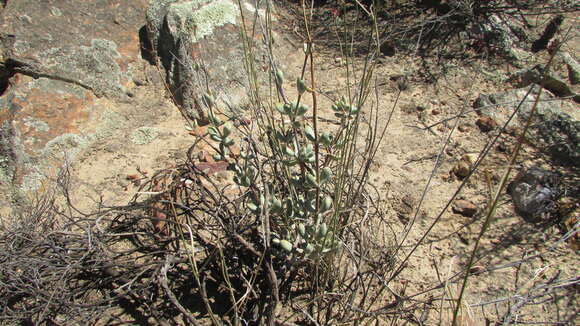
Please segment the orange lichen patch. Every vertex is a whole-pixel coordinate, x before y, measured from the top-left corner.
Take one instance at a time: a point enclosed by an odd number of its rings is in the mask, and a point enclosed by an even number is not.
[[[135,58],[136,56],[139,52],[139,43],[140,45],[139,38],[137,32],[132,32],[134,33],[129,33],[124,37],[128,41],[121,44],[120,43],[117,51],[124,57],[131,58]]]
[[[123,71],[127,71],[129,64],[133,62],[135,58],[139,55],[139,47],[140,41],[137,32],[132,33],[127,33],[126,35],[122,35],[122,38],[127,41],[119,44],[117,50],[121,57],[115,60],[121,69]]]
[[[15,97],[12,103],[20,108],[12,117],[14,127],[18,130],[22,138],[23,142],[27,144],[26,148],[29,153],[44,148],[47,142],[59,136],[69,133],[79,133],[78,125],[83,122],[88,120],[89,114],[86,109],[89,102],[91,104],[94,99],[93,95],[86,91],[83,99],[72,94],[57,92],[47,92],[33,87],[24,97]]]

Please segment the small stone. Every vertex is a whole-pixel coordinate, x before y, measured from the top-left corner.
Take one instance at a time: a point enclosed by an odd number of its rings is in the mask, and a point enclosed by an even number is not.
[[[466,200],[457,200],[452,207],[452,211],[457,214],[459,214],[463,216],[470,217],[474,216],[477,212],[477,206],[471,202]]]
[[[441,113],[440,110],[436,109],[433,109],[431,112],[432,115],[439,115]]]
[[[212,175],[222,171],[226,171],[229,163],[222,161],[218,162],[216,162],[210,163],[211,162],[203,163],[199,163],[194,166],[197,168],[208,175]]]
[[[466,132],[470,131],[470,127],[469,124],[462,124],[458,126],[458,130],[461,132]]]
[[[126,176],[126,180],[131,180],[131,181],[139,179],[139,175],[137,174],[130,174]]]
[[[488,132],[497,127],[497,125],[496,121],[491,118],[487,116],[481,116],[476,122],[476,124],[482,132]]]
[[[426,107],[421,105],[417,105],[419,106],[416,106],[416,110],[419,112],[422,112],[426,110],[428,108]]]
[[[528,169],[522,169],[514,179],[507,187],[507,192],[511,197],[517,213],[521,215],[526,221],[533,222],[539,222],[542,218],[547,217],[554,216],[555,203],[561,191],[560,184],[560,177],[557,173],[542,169],[536,166],[533,166]]]
[[[464,178],[468,176],[473,165],[477,160],[477,155],[473,154],[466,154],[462,156],[461,160],[457,162],[457,163],[452,170],[452,171],[456,176],[460,178]]]

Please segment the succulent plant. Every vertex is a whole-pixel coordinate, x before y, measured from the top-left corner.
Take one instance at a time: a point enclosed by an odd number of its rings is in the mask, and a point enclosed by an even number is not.
[[[281,86],[283,85],[284,81],[284,74],[282,70],[278,69],[277,68],[275,75],[277,83]]]
[[[304,80],[300,78],[297,78],[297,83],[296,81],[297,86],[297,90],[299,94],[300,95],[301,95],[309,89],[307,87]]]

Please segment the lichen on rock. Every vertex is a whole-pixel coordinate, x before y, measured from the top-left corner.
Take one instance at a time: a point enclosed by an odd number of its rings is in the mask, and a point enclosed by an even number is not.
[[[135,144],[142,145],[147,144],[151,142],[158,137],[159,133],[158,129],[153,127],[148,127],[144,126],[146,127],[141,127],[136,129],[132,134],[131,139]]]

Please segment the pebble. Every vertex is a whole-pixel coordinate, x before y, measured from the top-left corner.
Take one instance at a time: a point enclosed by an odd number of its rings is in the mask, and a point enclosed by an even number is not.
[[[470,131],[470,129],[469,124],[462,124],[458,126],[458,130],[461,132],[466,132]]]
[[[466,177],[469,173],[473,165],[476,161],[477,159],[477,155],[473,154],[466,154],[462,156],[461,160],[457,162],[457,163],[452,170],[452,171],[457,177],[462,178]]]
[[[476,124],[482,132],[488,132],[492,130],[497,127],[497,122],[491,118],[486,116],[484,116],[479,118],[476,122]]]
[[[453,205],[452,207],[452,211],[457,214],[459,214],[463,216],[470,217],[474,216],[477,212],[477,206],[471,202],[467,200],[456,200]]]

